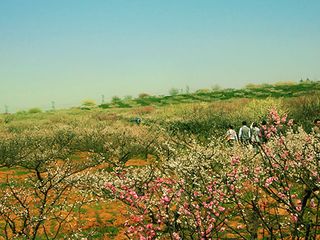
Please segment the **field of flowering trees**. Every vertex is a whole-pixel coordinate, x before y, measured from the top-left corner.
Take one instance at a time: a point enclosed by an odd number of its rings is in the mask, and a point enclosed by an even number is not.
[[[320,151],[320,137],[311,133],[312,119],[319,117],[319,96],[288,99],[240,99],[222,102],[187,104],[146,109],[142,108],[82,111],[76,110],[20,115],[0,116],[0,239],[178,239],[318,239],[320,235],[319,207],[320,189],[319,157]],[[224,138],[227,123],[239,127],[242,120],[261,122],[262,118],[267,121],[264,132],[267,142],[259,144],[256,149],[238,144],[229,147]],[[138,126],[128,120],[139,112],[142,116],[143,122]]]

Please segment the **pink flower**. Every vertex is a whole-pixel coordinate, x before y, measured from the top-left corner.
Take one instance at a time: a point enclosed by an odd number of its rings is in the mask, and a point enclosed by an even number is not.
[[[218,210],[221,212],[225,211],[225,208],[221,206],[218,206]]]
[[[268,177],[270,178],[266,179],[265,183],[265,187],[269,187],[273,182],[277,180],[277,178],[275,177]]]
[[[137,193],[135,191],[131,190],[129,190],[128,193],[135,199],[139,198],[138,197]]]
[[[133,201],[130,197],[126,197],[125,200],[129,203],[133,203]]]
[[[287,118],[287,114],[285,114],[281,119],[281,123],[285,123]],[[291,120],[292,120],[292,119],[291,118]]]
[[[168,204],[170,201],[169,197],[166,195],[162,197],[160,202],[166,204]]]
[[[231,163],[232,167],[234,165],[236,165],[240,163],[240,157],[238,156],[236,156],[231,159]]]
[[[109,183],[109,182],[105,184],[105,187],[110,190],[111,190],[113,194],[117,191],[116,190],[115,186],[111,183]]]
[[[278,196],[282,199],[286,199],[286,195],[280,192],[279,191]]]
[[[129,233],[134,233],[135,229],[133,226],[130,226],[127,231]]]
[[[302,155],[301,152],[296,152],[294,157],[295,157],[296,160],[301,160],[302,159]]]
[[[255,173],[257,174],[261,172],[261,167],[256,167],[254,170]]]
[[[297,194],[293,194],[292,193],[291,198],[297,198]]]
[[[179,235],[179,233],[174,232],[173,235],[174,240],[180,240],[181,239]]]
[[[314,199],[311,199],[310,202],[310,207],[312,208],[316,208],[316,204]]]
[[[197,191],[195,191],[194,194],[195,197],[200,196],[200,193]]]
[[[297,222],[298,221],[298,217],[297,216],[292,214],[291,216],[291,220],[294,222]]]
[[[274,124],[279,125],[280,123],[280,119],[281,121],[280,117],[275,109],[271,109],[269,115],[270,113],[270,116],[272,120],[274,123]],[[286,116],[285,117],[286,119]]]
[[[242,225],[238,225],[237,228],[238,229],[242,229],[244,227]]]
[[[213,226],[211,223],[205,233],[207,236],[210,232],[211,234],[212,228],[213,230]]]
[[[141,222],[142,221],[142,217],[140,216],[132,216],[132,221],[135,222]]]
[[[311,137],[309,136],[308,135],[305,139],[305,140],[307,143],[311,143]]]

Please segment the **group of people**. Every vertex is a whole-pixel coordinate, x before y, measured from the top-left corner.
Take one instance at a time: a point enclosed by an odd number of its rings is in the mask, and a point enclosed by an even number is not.
[[[238,133],[235,131],[233,126],[231,125],[228,126],[228,129],[225,137],[227,141],[230,145],[234,145],[234,143],[239,142],[245,145],[246,145],[250,144],[255,145],[266,140],[263,133],[265,129],[266,123],[264,119],[259,127],[256,122],[253,122],[250,126],[247,126],[247,122],[243,121]]]
[[[239,142],[244,145],[252,144],[255,148],[259,143],[263,143],[267,141],[267,139],[265,135],[266,125],[267,124],[265,120],[263,120],[260,125],[260,126],[255,122],[254,122],[248,127],[246,121],[243,121],[238,133],[235,131],[232,125],[228,125],[228,129],[225,137],[227,141],[231,146],[238,142]],[[313,134],[317,137],[320,138],[320,118],[316,118],[313,123],[314,125],[311,132]],[[293,133],[297,133],[296,125],[297,125],[295,121],[293,121]]]

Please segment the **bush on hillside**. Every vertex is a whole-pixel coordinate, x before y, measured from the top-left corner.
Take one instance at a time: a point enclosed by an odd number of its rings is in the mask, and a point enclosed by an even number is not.
[[[110,104],[107,104],[106,103],[98,105],[99,108],[106,109],[111,107]]]
[[[147,106],[143,107],[139,107],[132,110],[133,113],[137,115],[142,115],[149,114],[155,111],[155,107],[151,106]]]
[[[179,94],[179,89],[175,88],[171,88],[169,91],[169,95],[174,96]]]
[[[43,111],[39,108],[32,108],[28,110],[28,113],[33,114],[37,113],[41,113]]]
[[[87,99],[89,100],[84,100],[82,103],[81,107],[80,108],[84,110],[89,110],[95,107],[96,106],[96,102],[93,100],[91,100]]]
[[[140,93],[138,97],[141,98],[145,98],[151,96],[149,94],[145,93]]]
[[[303,96],[295,98],[289,99],[286,102],[287,107],[289,110],[289,114],[291,118],[292,118],[308,132],[310,132],[312,127],[313,127],[313,122],[315,119],[320,117],[320,93],[316,93],[308,96]]]

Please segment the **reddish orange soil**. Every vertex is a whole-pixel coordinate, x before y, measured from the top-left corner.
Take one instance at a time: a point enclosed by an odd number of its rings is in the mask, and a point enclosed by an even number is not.
[[[104,202],[101,201],[92,203],[83,206],[84,210],[82,213],[78,213],[78,218],[84,221],[83,229],[98,229],[114,228],[118,229],[118,234],[105,233],[102,239],[107,240],[112,239],[121,240],[128,239],[125,235],[125,229],[124,224],[126,220],[126,215],[128,211],[127,206],[118,201],[110,201]],[[6,182],[7,178],[11,178],[18,179],[22,181],[30,175],[27,171],[21,168],[10,169],[0,170],[0,183]],[[138,159],[131,159],[126,162],[125,166],[142,166],[150,164],[153,159],[149,155],[146,160]],[[273,209],[275,208],[270,208],[270,213],[273,214],[288,215],[287,211],[283,208]],[[85,161],[90,155],[90,153],[77,153],[76,158],[81,161]],[[273,200],[266,197],[259,200],[259,204],[264,204],[271,203]],[[72,200],[76,201],[80,197],[76,192],[72,192],[68,193]],[[237,219],[234,219],[234,221],[228,223],[235,228],[239,226]],[[90,171],[94,171],[98,169],[108,167],[107,163],[102,166],[91,168]],[[266,234],[259,230],[259,240]],[[73,227],[77,227],[78,222],[71,223]],[[68,232],[68,229],[62,229],[62,232]],[[229,234],[228,237],[232,238],[236,236]],[[248,189],[251,189],[250,184],[247,185]]]
[[[83,206],[84,212],[78,214],[79,219],[81,219],[84,223],[83,229],[106,228],[110,227],[114,227],[118,229],[118,234],[105,233],[103,239],[107,240],[110,239],[114,239],[121,240],[128,239],[125,235],[125,229],[123,225],[126,220],[127,206],[122,203],[118,201],[112,201],[104,202],[100,201],[100,202],[91,203]],[[0,183],[5,183],[7,179],[12,179],[24,181],[31,174],[28,171],[22,168],[14,168],[10,169],[0,170]],[[150,164],[150,157],[146,160],[136,159],[130,159],[126,164],[126,166],[141,166],[145,165]],[[90,153],[77,153],[76,158],[81,161],[85,160],[90,157]],[[68,192],[69,197],[75,201],[80,196],[73,192]],[[105,164],[102,166],[95,167],[90,169],[91,172],[98,169],[107,167],[109,164]],[[73,227],[77,227],[77,223],[75,222],[70,224]],[[62,232],[68,232],[68,229],[62,229]]]

